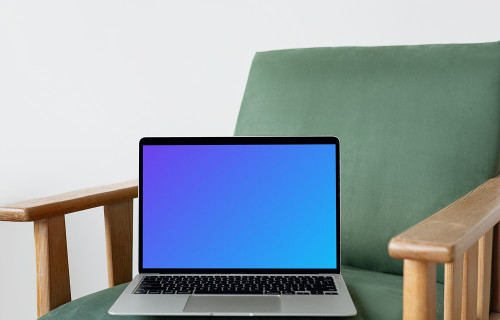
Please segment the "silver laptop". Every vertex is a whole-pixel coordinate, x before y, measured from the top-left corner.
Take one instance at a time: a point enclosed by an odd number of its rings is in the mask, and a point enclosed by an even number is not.
[[[339,140],[335,137],[228,137],[224,138],[142,138],[140,143],[139,222],[139,273],[109,310],[112,315],[246,316],[351,316],[357,313],[341,274],[340,251]]]

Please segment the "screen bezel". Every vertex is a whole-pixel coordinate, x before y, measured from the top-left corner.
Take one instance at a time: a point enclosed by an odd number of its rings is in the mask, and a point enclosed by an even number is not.
[[[340,153],[339,138],[332,136],[306,137],[254,137],[236,136],[234,137],[146,137],[141,139],[139,145],[139,255],[138,259],[139,267],[139,273],[186,274],[296,274],[340,273],[340,247],[341,249],[340,238]],[[336,212],[336,236],[337,268],[331,268],[267,268],[143,268],[143,204],[142,200],[143,170],[143,147],[149,145],[262,145],[264,144],[268,145],[291,144],[329,144],[336,145]]]

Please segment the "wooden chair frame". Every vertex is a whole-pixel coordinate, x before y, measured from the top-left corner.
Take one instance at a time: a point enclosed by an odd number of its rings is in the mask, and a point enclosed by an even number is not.
[[[445,263],[445,319],[500,319],[500,176],[487,181],[477,188],[433,215],[395,237],[389,242],[389,252],[392,257],[404,259],[404,279],[403,320],[435,319],[436,291],[436,263]],[[130,281],[132,277],[132,200],[138,196],[137,180],[72,192],[50,197],[22,202],[0,208],[0,221],[34,221],[37,270],[37,308],[39,317],[53,309],[71,300],[64,214],[100,206],[104,207],[108,272],[108,282],[110,287]]]
[[[389,246],[389,252],[392,257],[404,259],[403,320],[436,319],[436,263],[445,263],[444,319],[500,319],[500,243],[499,239],[500,225],[500,176],[487,181],[469,193],[418,224],[391,239]]]
[[[133,199],[138,197],[138,181],[134,180],[121,183],[71,192],[49,197],[22,202],[0,208],[0,220],[25,222],[34,221],[34,230],[36,254],[37,286],[37,315],[40,317],[61,305],[71,301],[65,222],[65,214],[102,206],[104,207],[104,215],[107,257],[108,281],[109,287],[128,282],[132,280],[132,251]]]

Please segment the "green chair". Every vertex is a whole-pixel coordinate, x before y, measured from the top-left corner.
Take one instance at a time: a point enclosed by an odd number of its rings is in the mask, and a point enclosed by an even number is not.
[[[457,319],[477,319],[500,318],[500,282],[500,243],[497,230],[500,219],[500,179],[496,177],[499,172],[500,128],[500,42],[492,43],[377,47],[352,47],[295,49],[257,53],[253,61],[234,135],[298,136],[335,135],[341,140],[341,186],[342,272],[358,311],[357,319],[432,319],[436,318]],[[62,195],[55,209],[37,207],[30,202],[0,208],[0,220],[51,221],[68,212],[104,205],[107,216],[131,215],[131,199],[137,196],[136,181],[126,184],[88,190],[82,195],[77,193]],[[61,305],[42,306],[40,316],[51,309],[42,319],[117,319],[106,312],[127,284],[122,284]],[[130,259],[117,263],[120,251],[110,252],[117,242],[114,230],[130,230],[129,225],[111,227],[119,219],[107,218],[109,279],[119,276],[121,280],[109,281],[112,286],[130,280]],[[117,200],[124,203],[122,209],[110,209]],[[125,319],[159,319],[155,317],[121,317]],[[131,238],[125,243],[131,246]]]

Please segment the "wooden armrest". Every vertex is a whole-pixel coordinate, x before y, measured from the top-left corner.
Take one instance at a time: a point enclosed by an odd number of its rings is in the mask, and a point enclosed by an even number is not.
[[[389,246],[389,253],[394,258],[419,260],[440,263],[449,263],[478,241],[478,239],[500,221],[500,178],[496,177],[487,181],[469,193],[423,221],[391,239]]]
[[[75,191],[48,197],[30,200],[0,207],[0,221],[35,221],[69,213],[84,210],[127,199],[138,198],[138,179],[129,181]]]

